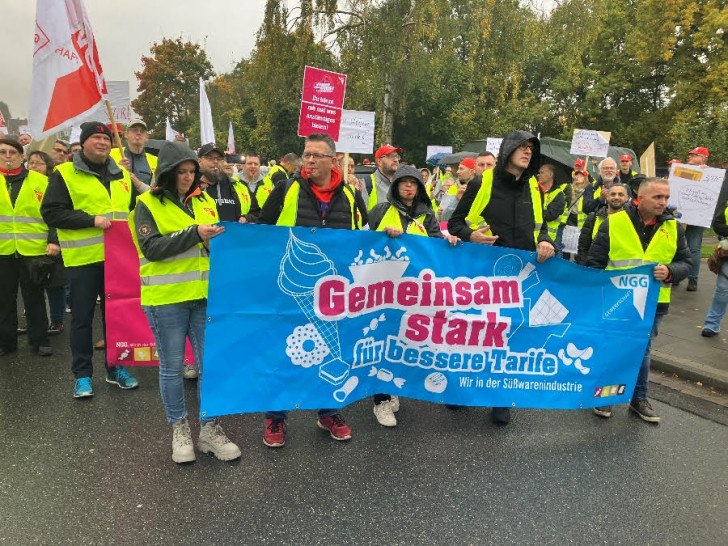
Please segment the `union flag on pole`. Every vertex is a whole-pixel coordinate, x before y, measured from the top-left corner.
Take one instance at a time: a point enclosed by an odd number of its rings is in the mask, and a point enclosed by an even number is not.
[[[93,34],[86,11],[81,0],[37,0],[32,83],[29,113],[29,123],[34,140],[38,140],[80,121],[86,113],[95,109],[107,98],[107,89]]]

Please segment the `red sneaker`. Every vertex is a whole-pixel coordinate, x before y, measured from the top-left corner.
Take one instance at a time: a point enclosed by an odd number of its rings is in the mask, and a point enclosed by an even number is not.
[[[266,421],[266,427],[264,431],[263,443],[267,446],[273,448],[285,446],[285,438],[284,419],[278,419],[268,418]]]
[[[330,417],[319,418],[317,424],[319,428],[329,431],[332,438],[341,441],[351,439],[351,430],[347,425],[341,414],[336,414]]]

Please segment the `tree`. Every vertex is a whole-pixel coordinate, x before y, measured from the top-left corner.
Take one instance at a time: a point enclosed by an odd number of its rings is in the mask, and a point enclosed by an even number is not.
[[[152,57],[142,56],[143,70],[134,73],[139,81],[138,90],[140,94],[132,103],[132,107],[149,126],[153,135],[163,139],[165,122],[167,117],[178,130],[188,133],[195,127],[199,128],[199,78],[206,80],[214,76],[214,71],[204,51],[198,44],[183,42],[181,38],[172,39],[164,38],[161,43],[154,43],[150,50]]]

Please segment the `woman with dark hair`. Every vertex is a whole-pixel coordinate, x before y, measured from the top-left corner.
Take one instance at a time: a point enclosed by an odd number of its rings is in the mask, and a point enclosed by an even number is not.
[[[195,153],[186,145],[167,141],[161,148],[156,173],[156,187],[138,197],[135,209],[129,216],[129,223],[140,256],[141,304],[154,335],[159,361],[159,377],[160,391],[168,423],[173,427],[172,458],[175,463],[193,462],[196,458],[184,399],[183,376],[186,338],[190,340],[200,375],[202,370],[209,264],[209,240],[225,230],[220,226],[215,201],[199,188],[200,172]],[[200,419],[201,429],[198,440],[198,448],[205,453],[212,452],[219,460],[232,460],[242,456],[239,448],[229,440],[215,419]]]
[[[37,150],[30,153],[28,157],[27,164],[28,169],[39,173],[48,176],[53,172],[54,166],[54,162],[48,154],[39,150]]]

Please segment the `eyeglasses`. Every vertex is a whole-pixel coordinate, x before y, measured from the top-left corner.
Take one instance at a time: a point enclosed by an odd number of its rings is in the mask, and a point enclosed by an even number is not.
[[[45,164],[45,162],[41,160],[30,160],[32,161],[28,161],[28,166],[44,166]]]
[[[534,151],[534,145],[530,143],[525,143],[520,145],[516,148],[519,150],[524,151],[528,150],[532,152]]]
[[[67,152],[67,150],[58,148],[53,148],[52,151],[63,154],[66,154]]]
[[[317,161],[319,161],[325,158],[330,158],[335,157],[332,155],[316,153],[311,153],[305,152],[302,156],[304,160],[313,159]]]
[[[221,156],[217,155],[207,155],[209,156],[204,156],[198,159],[204,159],[213,162],[220,162],[224,159]]]

